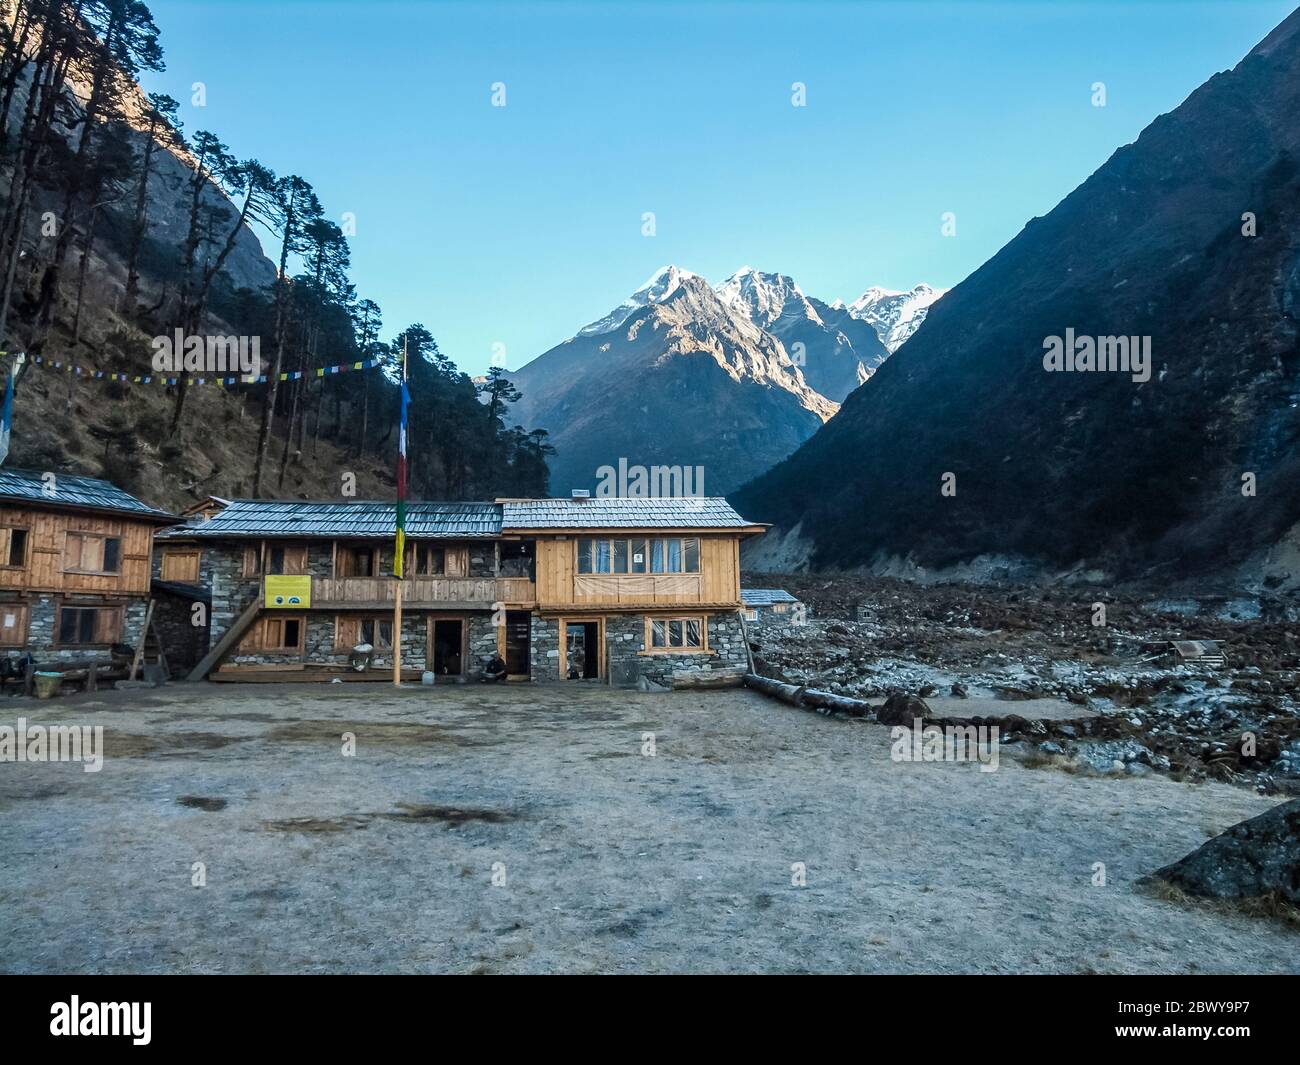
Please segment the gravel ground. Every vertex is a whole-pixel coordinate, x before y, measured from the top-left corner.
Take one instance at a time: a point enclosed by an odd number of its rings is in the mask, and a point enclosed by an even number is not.
[[[969,764],[891,762],[889,729],[877,724],[823,719],[743,691],[638,695],[589,686],[405,689],[376,686],[200,685],[66,698],[52,704],[9,698],[0,720],[104,725],[107,757],[99,774],[73,764],[0,763],[0,964],[4,972],[1266,972],[1300,972],[1300,934],[1268,919],[1216,912],[1134,893],[1135,879],[1184,855],[1231,824],[1269,808],[1274,801],[1222,783],[1184,784],[1163,777],[1099,778],[1024,767],[1006,756],[993,774]],[[192,886],[193,862],[205,863],[207,886]],[[792,884],[792,864],[806,864],[806,887]],[[356,756],[342,755],[343,734],[356,735]],[[1105,863],[1107,886],[1093,886],[1095,862]],[[643,754],[644,733],[654,733],[654,757]]]

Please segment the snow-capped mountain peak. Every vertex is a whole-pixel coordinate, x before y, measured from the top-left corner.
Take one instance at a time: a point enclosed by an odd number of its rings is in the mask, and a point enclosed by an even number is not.
[[[922,282],[909,291],[890,290],[877,286],[870,287],[847,308],[851,316],[869,323],[875,330],[890,353],[896,351],[916,330],[924,320],[931,305],[947,292]]]
[[[821,320],[798,285],[789,276],[776,273],[765,273],[746,265],[714,288],[723,303],[734,310],[738,311],[765,329],[794,307],[820,325]]]
[[[684,280],[699,276],[689,271],[683,270],[675,265],[669,264],[659,269],[627,299],[607,315],[579,330],[578,336],[597,335],[615,330],[637,311],[652,304],[664,301],[678,289]]]

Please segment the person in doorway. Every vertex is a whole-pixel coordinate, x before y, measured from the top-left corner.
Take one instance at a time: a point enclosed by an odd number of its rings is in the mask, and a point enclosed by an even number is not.
[[[481,679],[483,683],[493,683],[505,681],[507,675],[506,664],[498,653],[494,653],[484,667]]]
[[[571,653],[569,662],[568,679],[573,680],[585,677],[586,661],[585,650],[581,647],[575,647]]]

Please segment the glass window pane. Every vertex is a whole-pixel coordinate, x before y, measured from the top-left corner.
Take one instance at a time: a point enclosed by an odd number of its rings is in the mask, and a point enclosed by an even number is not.
[[[669,634],[668,641],[670,646],[679,647],[683,645],[683,622],[679,620],[673,620],[669,622]]]
[[[683,541],[684,547],[684,572],[697,574],[700,570],[700,541],[696,538],[688,538]]]
[[[611,573],[611,542],[607,540],[599,540],[595,542],[596,546],[595,573]]]
[[[77,611],[78,619],[78,642],[85,644],[94,642],[95,623],[97,611],[90,609]]]
[[[592,573],[592,553],[593,541],[589,539],[580,539],[578,542],[578,573]]]
[[[666,624],[662,621],[656,620],[652,622],[652,645],[655,647],[662,647],[666,646]]]
[[[378,625],[378,639],[377,646],[386,649],[392,647],[392,621],[380,621]]]
[[[677,539],[666,540],[667,554],[666,572],[677,573],[682,571],[682,541]]]
[[[701,623],[699,619],[688,619],[685,623],[686,628],[685,637],[685,646],[695,648],[702,647],[701,632]]]
[[[647,573],[649,563],[647,542],[644,538],[630,541],[630,573]]]
[[[628,573],[628,542],[624,540],[613,541],[613,573]]]
[[[118,573],[120,554],[120,539],[111,537],[104,540],[104,551],[103,572]]]
[[[664,573],[664,541],[659,539],[651,540],[651,573]]]

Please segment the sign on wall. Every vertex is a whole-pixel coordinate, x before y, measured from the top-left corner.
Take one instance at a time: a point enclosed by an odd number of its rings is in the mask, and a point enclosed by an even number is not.
[[[302,609],[311,606],[311,577],[306,575],[266,575],[264,587],[264,605],[268,608]]]

